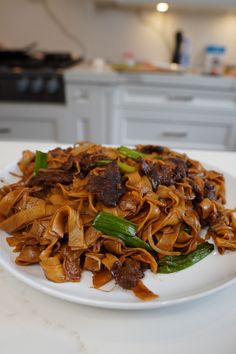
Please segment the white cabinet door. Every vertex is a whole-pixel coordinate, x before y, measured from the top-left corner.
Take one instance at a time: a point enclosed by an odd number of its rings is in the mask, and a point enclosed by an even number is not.
[[[105,85],[96,83],[90,84],[81,83],[76,81],[68,83],[66,92],[67,98],[66,114],[64,122],[66,134],[70,143],[82,140],[86,140],[103,143],[133,145],[139,143],[147,143],[165,145],[178,148],[196,148],[203,149],[232,150],[236,148],[236,100],[234,92],[227,89],[212,89],[188,88],[183,85],[179,87],[170,85],[163,87],[156,85],[139,85],[135,84]]]
[[[133,145],[140,143],[165,145],[176,148],[189,148],[225,150],[234,150],[236,146],[236,96],[234,91],[229,89],[213,89],[200,88],[196,86],[186,87],[179,82],[179,86],[167,84],[162,87],[158,85],[138,85],[132,84],[120,85],[114,98],[114,113],[112,123],[111,136],[110,143]]]
[[[123,108],[132,109],[138,108],[148,110],[177,110],[193,112],[191,111],[198,111],[200,115],[202,112],[213,111],[222,112],[222,116],[226,113],[232,114],[236,114],[236,96],[235,92],[231,91],[208,90],[191,87],[191,88],[175,87],[171,85],[162,87],[139,85],[141,86],[133,85],[126,85],[119,88],[116,101],[116,105]]]
[[[235,116],[225,116],[223,120],[221,115],[214,114],[214,116],[192,113],[190,117],[189,113],[182,112],[162,111],[155,111],[133,110],[121,109],[116,111],[113,129],[113,142],[116,144],[129,145],[133,145],[141,143],[146,144],[150,144],[165,145],[173,148],[177,148],[225,150],[234,148],[236,132],[235,125]]]
[[[44,140],[46,141],[57,140],[56,131],[57,129],[54,122],[49,120],[41,122],[40,117],[34,121],[26,121],[28,120],[20,116],[20,119],[13,119],[15,118],[7,119],[0,119],[0,140]]]
[[[107,117],[109,108],[111,91],[109,87],[94,85],[80,85],[75,83],[73,84],[68,84],[67,89],[67,93],[66,122],[68,123],[70,131],[70,137],[73,142],[83,140],[92,141],[98,143],[108,143],[107,133],[108,135],[107,124]]]
[[[63,106],[57,105],[23,104],[3,104],[0,105],[0,140],[10,140],[55,141],[59,141],[63,142],[64,133],[63,124],[65,110]]]

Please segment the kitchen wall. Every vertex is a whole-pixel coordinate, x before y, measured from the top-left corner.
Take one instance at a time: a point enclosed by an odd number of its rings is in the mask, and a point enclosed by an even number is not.
[[[209,43],[217,43],[227,45],[227,62],[236,64],[236,43],[235,39],[236,27],[236,14],[227,12],[223,13],[190,13],[170,12],[166,14],[158,14],[154,12],[146,11],[142,12],[138,11],[107,9],[95,9],[93,0],[0,0],[0,41],[10,46],[23,46],[32,41],[37,41],[40,48],[52,50],[67,50],[78,51],[80,42],[84,46],[89,57],[104,57],[110,59],[120,58],[122,52],[129,50],[133,52],[138,59],[145,59],[163,62],[169,60],[173,46],[174,32],[179,29],[183,29],[185,33],[192,38],[192,65],[201,66],[203,58],[203,48]]]

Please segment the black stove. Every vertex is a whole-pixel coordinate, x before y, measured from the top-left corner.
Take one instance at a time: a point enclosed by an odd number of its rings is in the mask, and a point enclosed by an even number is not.
[[[23,103],[27,102],[36,103],[65,103],[65,93],[63,75],[64,70],[81,62],[81,58],[73,58],[70,53],[64,52],[53,53],[49,52],[40,52],[32,54],[17,50],[0,50],[0,102],[12,102]]]

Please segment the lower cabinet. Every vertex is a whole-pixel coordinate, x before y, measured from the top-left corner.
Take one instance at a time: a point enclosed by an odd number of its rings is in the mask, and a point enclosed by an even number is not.
[[[236,93],[227,89],[215,90],[209,88],[202,90],[191,88],[182,89],[177,87],[173,89],[170,84],[162,89],[156,84],[151,86],[146,84],[133,85],[114,83],[84,82],[75,81],[66,83],[66,104],[62,105],[38,104],[0,104],[0,140],[34,140],[55,141],[72,144],[79,141],[86,140],[102,144],[129,145],[134,145],[139,143],[164,145],[175,148],[225,150],[236,150]]]
[[[36,141],[34,140],[43,141],[65,141],[67,133],[64,127],[64,118],[65,110],[64,106],[58,105],[17,104],[6,104],[2,103],[0,106],[0,140],[23,140]]]
[[[72,83],[74,84],[68,84],[66,93],[67,99],[67,103],[65,117],[65,122],[67,122],[69,132],[70,142],[75,142],[85,140],[101,144],[108,143],[108,137],[109,131],[108,127],[109,123],[109,115],[110,111],[109,108],[112,101],[111,96],[113,91],[109,86],[89,85],[81,85]]]
[[[5,119],[0,119],[0,140],[12,140],[10,139],[19,140],[56,140],[57,136],[57,128],[55,122],[50,120],[42,122],[39,117],[37,120],[31,121],[26,121],[28,120],[20,116],[20,119],[16,119],[12,118],[8,119],[4,118]]]
[[[174,148],[225,150],[236,150],[236,92],[229,88],[207,88],[201,89],[193,84],[188,87],[181,83],[181,79],[178,86],[172,87],[171,82],[163,86],[143,84],[137,85],[123,84],[118,87],[113,99],[113,112],[111,122],[110,138],[109,142],[115,144],[130,145],[134,145],[139,143],[165,145]]]
[[[116,144],[129,145],[134,145],[138,143],[164,145],[174,148],[204,149],[221,150],[233,150],[236,146],[236,116],[220,116],[203,113],[174,112],[168,112],[140,110],[117,109],[115,115],[113,131],[112,142]]]

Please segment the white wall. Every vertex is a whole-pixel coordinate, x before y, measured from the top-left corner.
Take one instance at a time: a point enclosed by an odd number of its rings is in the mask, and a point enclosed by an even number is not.
[[[193,65],[201,65],[204,47],[209,43],[219,43],[227,46],[227,61],[236,64],[236,14],[225,13],[221,14],[168,13],[163,15],[152,12],[141,12],[110,9],[106,10],[96,10],[92,0],[48,0],[47,2],[66,28],[85,43],[89,57],[96,57],[100,56],[110,59],[118,58],[123,51],[133,51],[138,59],[153,59],[161,62],[169,60],[173,46],[173,40],[174,32],[178,29],[182,29],[192,38],[193,50]],[[11,46],[23,46],[32,41],[37,40],[40,48],[52,50],[66,50],[79,51],[78,46],[66,37],[50,18],[42,4],[45,0],[0,0],[0,41]]]

